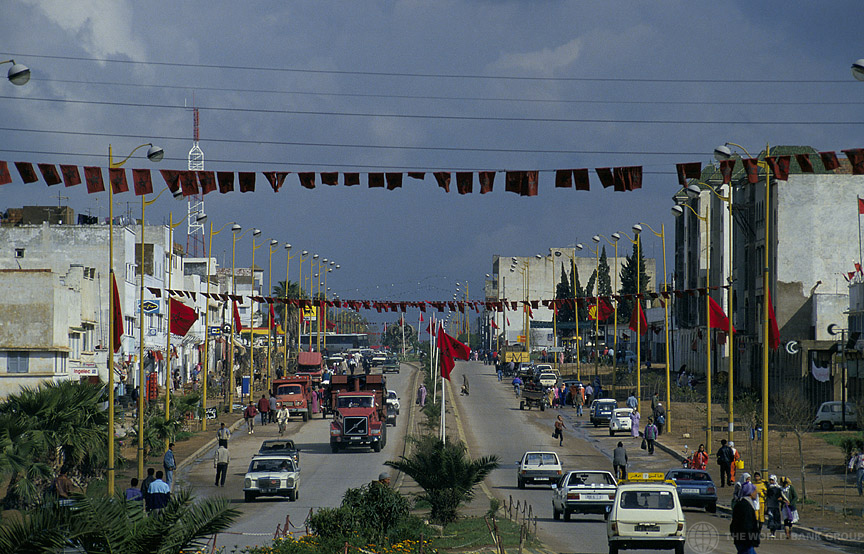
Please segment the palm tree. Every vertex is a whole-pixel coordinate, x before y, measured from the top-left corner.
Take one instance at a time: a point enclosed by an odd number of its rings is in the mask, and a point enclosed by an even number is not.
[[[291,310],[289,310],[287,304],[277,304],[274,309],[277,318],[286,334],[286,340],[290,337],[292,332],[297,329],[299,308]],[[305,298],[305,294],[300,288],[299,283],[288,281],[286,286],[286,281],[279,281],[273,288],[272,294],[274,298],[289,299],[296,299]]]
[[[443,442],[435,436],[427,435],[417,440],[417,447],[410,457],[401,456],[399,461],[388,461],[384,464],[410,476],[425,491],[420,497],[431,505],[431,519],[445,524],[456,520],[458,507],[473,498],[475,488],[490,472],[498,467],[498,457],[494,455],[473,460],[467,457],[467,449],[463,443],[456,444],[449,441]]]
[[[229,507],[229,501],[223,498],[205,499],[195,503],[189,490],[181,490],[175,494],[165,508],[149,515],[145,513],[140,501],[127,501],[120,496],[109,498],[99,496],[89,497],[77,496],[73,509],[51,502],[19,518],[4,520],[0,526],[0,552],[13,552],[53,553],[64,547],[73,547],[85,553],[123,552],[127,554],[148,553],[170,554],[202,547],[210,536],[228,528],[239,515],[239,511]]]

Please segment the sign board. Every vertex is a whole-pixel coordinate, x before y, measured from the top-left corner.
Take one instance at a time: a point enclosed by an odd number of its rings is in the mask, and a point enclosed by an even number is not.
[[[517,342],[522,343],[524,344],[526,341],[526,335],[518,335],[517,338]]]
[[[546,351],[553,353],[557,353],[564,352],[564,347],[547,347]]]
[[[88,376],[98,376],[98,370],[95,366],[91,367],[76,367],[72,368],[74,374],[81,377]]]
[[[161,313],[161,302],[158,300],[145,300],[143,304],[143,314],[157,314]],[[140,299],[137,304],[140,313],[141,304]]]
[[[529,353],[525,352],[504,352],[504,362],[509,362],[511,361],[515,363],[528,363],[530,360]]]
[[[220,336],[222,335],[222,331],[221,327],[217,325],[218,326],[210,326],[208,330],[208,336]]]
[[[317,306],[304,306],[303,311],[303,317],[307,320],[312,321],[316,321],[317,317]]]

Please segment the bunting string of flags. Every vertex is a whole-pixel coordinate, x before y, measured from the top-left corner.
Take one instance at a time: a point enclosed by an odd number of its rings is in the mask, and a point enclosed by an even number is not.
[[[256,192],[256,172],[171,170],[164,169],[158,171],[167,186],[173,193],[181,192],[184,197],[218,191],[223,194],[235,192],[235,182],[240,193]],[[14,165],[22,181],[27,184],[43,180],[48,187],[63,183],[67,187],[77,186],[83,182],[91,194],[105,191],[102,167],[83,166],[84,181],[77,165],[55,164],[37,162],[38,173],[33,163],[16,161]],[[504,173],[504,190],[524,196],[537,196],[540,170],[491,170],[474,172],[456,172],[456,191],[461,195],[473,193],[475,180],[479,185],[480,194],[492,193],[497,173]],[[594,168],[596,177],[604,189],[611,188],[618,193],[642,189],[643,171],[641,166]],[[366,174],[368,188],[385,188],[390,191],[403,187],[403,175],[415,180],[425,180],[426,172],[370,172]],[[579,191],[590,191],[589,168],[554,170],[554,188],[574,188]],[[814,173],[812,156],[817,156],[827,171],[838,169],[841,164],[834,150],[812,154],[794,154],[802,173]],[[300,187],[314,189],[319,175],[321,185],[334,186],[339,184],[340,172],[296,172]],[[135,195],[147,195],[153,193],[153,178],[149,169],[131,169],[132,189]],[[764,162],[777,180],[788,180],[792,155],[766,156]],[[701,178],[702,162],[676,163],[676,171],[680,185],[686,186],[688,180]],[[130,191],[125,168],[109,168],[108,183],[114,195]],[[853,175],[864,175],[864,148],[842,150],[851,165]],[[262,174],[274,193],[280,191],[291,172],[283,171],[263,171]],[[760,162],[759,158],[740,158],[749,183],[756,184],[759,178]],[[439,187],[449,194],[452,180],[452,172],[431,172]],[[719,163],[724,185],[730,183],[737,157]],[[360,185],[360,173],[347,172],[341,174],[344,187]],[[8,162],[0,160],[0,185],[9,184],[12,180]]]

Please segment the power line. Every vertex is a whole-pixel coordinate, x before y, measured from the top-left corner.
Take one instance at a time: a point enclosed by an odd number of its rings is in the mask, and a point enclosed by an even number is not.
[[[864,121],[763,121],[741,120],[737,121],[723,120],[656,120],[581,118],[486,116],[418,114],[382,113],[366,112],[346,112],[307,110],[297,110],[203,106],[199,106],[199,110],[241,113],[323,116],[440,120],[467,121],[512,122],[606,124],[699,125],[805,125],[836,126],[863,125]],[[94,105],[122,107],[170,109],[185,109],[185,107],[165,104],[146,104],[127,102],[94,101],[8,96],[2,95],[1,99],[84,105]]]
[[[709,106],[845,106],[864,105],[864,101],[721,101],[630,100],[554,99],[514,97],[423,95],[368,93],[346,93],[268,89],[257,89],[192,85],[174,85],[143,83],[129,83],[102,81],[93,81],[69,79],[39,79],[40,82],[141,88],[150,88],[187,91],[191,90],[240,93],[341,97],[416,100],[494,102],[509,102],[555,104],[643,105],[688,105],[704,107]]]
[[[739,84],[825,84],[834,83],[849,84],[850,80],[780,79],[733,79],[693,78],[689,79],[657,78],[574,77],[537,77],[513,75],[488,75],[445,73],[399,72],[347,70],[333,70],[263,66],[248,66],[131,60],[125,59],[97,58],[5,52],[2,56],[22,58],[47,59],[66,61],[78,61],[164,67],[211,69],[239,71],[259,71],[310,74],[369,76],[384,77],[431,78],[489,80],[503,80],[561,82],[661,83],[699,83],[716,84],[720,83]]]

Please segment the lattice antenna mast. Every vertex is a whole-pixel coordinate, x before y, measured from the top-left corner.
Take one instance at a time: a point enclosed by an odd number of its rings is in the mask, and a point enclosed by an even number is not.
[[[187,255],[194,257],[201,257],[205,256],[204,241],[204,222],[198,222],[196,216],[205,212],[204,205],[203,193],[199,192],[198,194],[188,197],[187,206],[187,244],[186,249]],[[188,170],[193,171],[204,171],[204,154],[199,145],[199,112],[195,104],[193,93],[193,145],[188,154]]]

